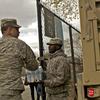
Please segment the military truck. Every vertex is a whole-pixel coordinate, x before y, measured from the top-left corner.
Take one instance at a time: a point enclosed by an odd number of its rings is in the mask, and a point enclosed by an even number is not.
[[[100,0],[79,0],[80,15],[81,31],[81,36],[83,52],[83,73],[79,75],[77,75],[78,79],[77,80],[77,86],[78,100],[100,100]]]

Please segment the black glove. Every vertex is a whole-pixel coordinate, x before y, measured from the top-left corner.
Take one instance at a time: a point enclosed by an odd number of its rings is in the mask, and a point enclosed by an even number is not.
[[[29,85],[29,81],[28,83],[26,76],[25,78],[24,85]]]
[[[39,84],[44,84],[44,81],[42,80],[36,80],[35,82]]]

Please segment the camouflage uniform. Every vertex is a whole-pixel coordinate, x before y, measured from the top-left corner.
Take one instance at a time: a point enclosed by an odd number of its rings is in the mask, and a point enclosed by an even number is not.
[[[29,70],[33,70],[37,69],[38,64],[36,60],[36,58],[33,52],[29,46],[24,42],[16,38],[8,36],[3,36],[0,40],[0,100],[22,100],[21,95],[22,91],[24,90],[24,86],[22,82],[21,77],[22,67],[24,66]]]
[[[72,99],[67,99],[70,95],[71,94],[70,91],[70,84],[72,84],[71,81],[70,67],[68,63],[67,58],[62,49],[59,50],[52,54],[50,54],[50,59],[48,61],[46,75],[47,75],[47,79],[45,80],[44,81],[44,85],[46,86],[47,100],[74,100]],[[49,44],[48,42],[49,46],[51,42],[53,44],[57,43],[62,44],[62,42],[56,39],[55,39],[53,41],[51,40]]]

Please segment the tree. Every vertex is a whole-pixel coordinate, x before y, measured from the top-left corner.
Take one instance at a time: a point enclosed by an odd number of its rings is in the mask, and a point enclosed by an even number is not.
[[[73,21],[73,19],[79,19],[79,13],[78,0],[41,0],[43,3],[45,5],[51,10],[53,11],[59,16],[68,22]]]
[[[82,50],[82,45],[80,37],[80,34],[75,32],[73,32],[73,43],[74,51],[74,55],[77,59],[78,57],[82,62],[82,55],[83,57]],[[66,51],[65,51],[69,57],[70,55],[71,57],[71,52],[70,39],[69,38],[64,41],[65,42],[64,46]]]
[[[76,73],[81,73],[83,70],[83,56],[82,49],[82,45],[80,37],[80,34],[76,32],[73,32],[73,43],[74,51],[74,55],[75,69]],[[65,50],[64,48],[66,55],[67,53],[69,63],[72,65],[73,64],[71,55],[71,51],[70,40],[68,37],[64,42],[64,44]],[[72,67],[71,67],[72,69],[74,68]]]

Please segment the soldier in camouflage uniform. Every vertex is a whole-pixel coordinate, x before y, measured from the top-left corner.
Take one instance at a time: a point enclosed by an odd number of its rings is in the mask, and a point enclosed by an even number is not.
[[[71,86],[69,85],[73,84],[71,82],[71,78],[70,67],[67,60],[67,56],[65,55],[63,50],[61,49],[62,45],[62,41],[58,38],[55,38],[51,39],[49,43],[46,44],[50,46],[49,47],[50,59],[48,60],[47,67],[46,76],[47,74],[47,79],[43,81],[44,85],[46,86],[47,100],[74,100],[70,95],[70,90]]]
[[[29,70],[36,70],[38,66],[38,64],[35,56],[33,52],[29,46],[24,42],[23,41],[18,39],[19,34],[19,30],[20,26],[18,24],[17,26],[17,21],[14,19],[2,19],[1,22],[1,31],[3,36],[2,37],[0,40],[0,100],[22,100],[21,93],[23,92],[24,88],[24,86],[22,82],[21,77],[22,67],[24,66]]]

